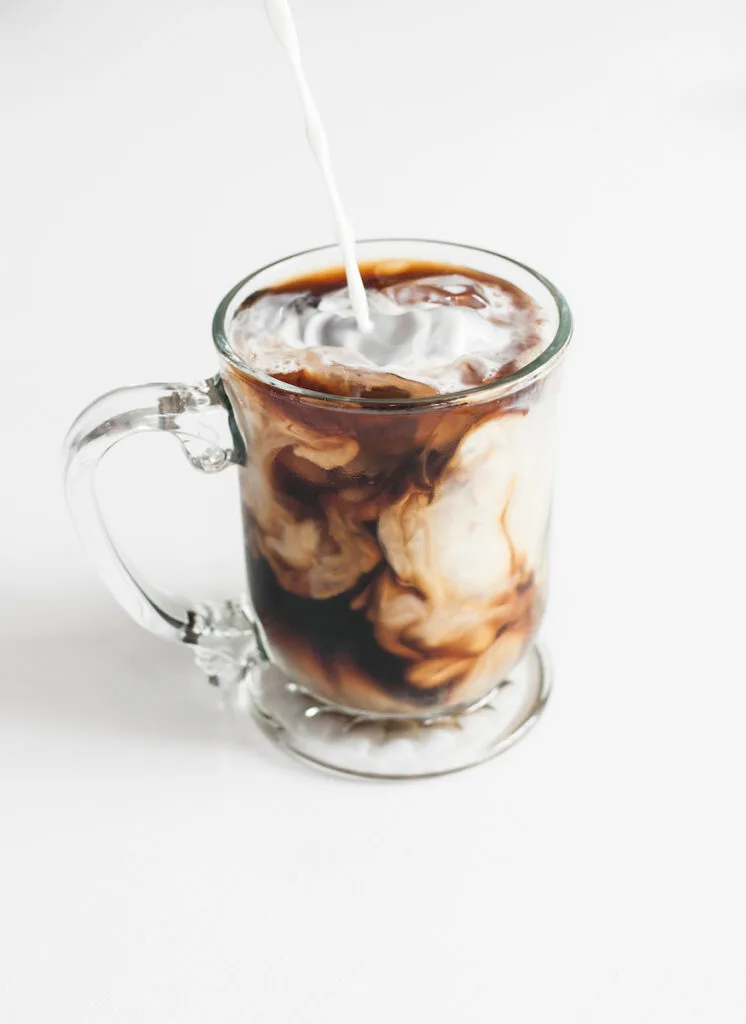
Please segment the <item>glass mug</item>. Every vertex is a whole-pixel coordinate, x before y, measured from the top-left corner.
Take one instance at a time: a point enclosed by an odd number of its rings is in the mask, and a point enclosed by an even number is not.
[[[523,289],[542,309],[545,344],[539,355],[517,372],[455,394],[413,397],[403,390],[332,396],[278,380],[246,365],[231,345],[231,323],[246,300],[264,289],[335,265],[335,247],[327,246],[282,259],[247,277],[223,299],[212,322],[220,372],[195,385],[153,384],[120,389],[98,399],[73,424],[66,443],[66,483],[70,508],[82,539],[115,597],[136,621],[155,634],[193,646],[198,663],[240,710],[250,709],[264,730],[290,751],[318,765],[353,774],[391,778],[426,776],[457,770],[493,757],[521,736],[540,714],[550,690],[547,664],[535,641],[546,599],[553,426],[559,366],[571,336],[571,314],[563,297],[543,276],[512,260],[474,247],[422,240],[375,240],[358,243],[359,261],[429,261],[484,272]],[[145,430],[175,434],[192,466],[209,474],[236,466],[243,509],[248,594],[219,605],[199,605],[165,596],[134,577],[111,541],[97,505],[92,478],[99,460],[117,442]]]

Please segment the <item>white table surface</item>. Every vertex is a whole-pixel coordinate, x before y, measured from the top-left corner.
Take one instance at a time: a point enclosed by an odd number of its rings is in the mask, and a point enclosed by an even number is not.
[[[143,380],[193,380],[213,372],[210,315],[225,290],[260,263],[331,238],[327,209],[304,139],[289,74],[257,2],[37,0],[1,7],[2,137],[0,350],[3,432],[0,736],[0,1018],[4,1022],[256,1022],[342,1024],[399,1021],[743,1022],[746,1018],[744,839],[744,458],[744,182],[746,178],[746,15],[737,2],[498,2],[426,0],[295,0],[310,76],[328,126],[343,193],[359,235],[426,235],[491,246],[541,268],[568,294],[578,322],[561,404],[551,605],[544,630],[556,667],[555,690],[545,719],[525,741],[487,766],[439,780],[399,785],[340,781],[285,759],[253,727],[223,715],[187,653],[143,633],[116,607],[82,556],[67,519],[57,475],[61,437],[80,407],[106,389]],[[117,534],[156,580],[200,597],[226,594],[242,586],[235,480],[198,477],[167,439],[144,438],[113,454],[101,473],[102,492]]]

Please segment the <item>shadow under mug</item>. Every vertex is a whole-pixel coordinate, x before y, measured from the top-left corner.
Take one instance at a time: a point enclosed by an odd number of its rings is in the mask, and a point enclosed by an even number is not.
[[[571,336],[571,315],[564,298],[543,276],[515,261],[474,247],[424,240],[372,240],[357,244],[360,263],[427,261],[487,273],[523,290],[542,310],[545,342],[532,362],[506,377],[454,394],[413,397],[409,394],[330,395],[281,381],[245,364],[232,345],[231,323],[249,298],[264,289],[335,264],[335,246],[322,247],[282,259],[247,277],[223,299],[214,317],[213,336],[219,358],[219,373],[196,384],[150,384],[119,389],[97,399],[75,421],[65,443],[65,479],[70,506],[79,534],[114,596],[135,620],[156,635],[193,646],[197,663],[240,711],[250,710],[267,733],[289,750],[318,765],[351,774],[389,778],[428,776],[461,769],[495,755],[515,741],[539,716],[549,693],[548,663],[535,642],[546,600],[553,429],[559,365]],[[95,499],[94,478],[97,463],[117,442],[145,430],[174,434],[193,467],[207,473],[236,469],[244,517],[248,594],[221,604],[197,604],[168,597],[135,577],[112,542]]]

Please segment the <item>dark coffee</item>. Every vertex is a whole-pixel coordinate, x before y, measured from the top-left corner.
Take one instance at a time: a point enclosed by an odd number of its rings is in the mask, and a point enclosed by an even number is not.
[[[404,713],[455,706],[476,699],[497,683],[519,658],[538,625],[545,597],[545,539],[549,505],[548,394],[545,384],[534,384],[497,399],[477,387],[504,377],[528,363],[540,346],[541,318],[531,299],[512,284],[461,267],[402,261],[361,266],[379,334],[360,340],[333,310],[345,283],[342,269],[333,269],[254,294],[235,314],[256,376],[231,368],[225,378],[248,455],[241,476],[250,594],[273,657],[297,682],[322,697],[352,709]],[[384,321],[391,301],[406,307],[408,333],[400,342],[402,320]],[[289,324],[313,332],[314,345],[296,345]],[[438,383],[455,381],[468,393],[449,399]],[[486,346],[500,337],[499,358]],[[458,341],[462,318],[469,346]],[[272,379],[307,393],[272,384]]]

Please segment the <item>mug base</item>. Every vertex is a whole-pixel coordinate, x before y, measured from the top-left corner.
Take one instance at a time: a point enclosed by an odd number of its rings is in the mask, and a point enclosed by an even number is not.
[[[269,665],[256,669],[251,688],[253,714],[263,731],[282,748],[317,767],[349,775],[392,780],[430,777],[459,771],[492,758],[512,745],[533,725],[545,707],[551,684],[547,658],[534,643],[512,670],[485,695],[467,707],[420,717],[405,716],[393,717],[346,710],[327,703],[305,691],[274,666]]]

